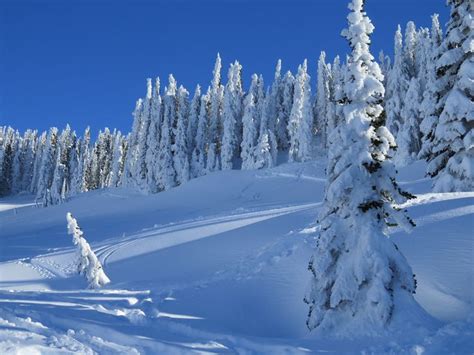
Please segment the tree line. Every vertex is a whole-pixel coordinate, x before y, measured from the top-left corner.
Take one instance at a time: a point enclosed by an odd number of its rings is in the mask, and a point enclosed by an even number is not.
[[[236,61],[229,66],[225,85],[222,79],[222,62],[218,54],[210,85],[205,91],[198,85],[192,95],[170,75],[166,87],[162,91],[159,77],[154,81],[147,79],[146,96],[137,100],[133,116],[133,127],[128,135],[105,128],[92,143],[89,128],[80,137],[68,126],[61,131],[54,127],[42,133],[29,129],[22,135],[11,127],[0,127],[0,197],[29,190],[44,205],[56,204],[78,193],[100,188],[126,186],[150,193],[166,190],[194,178],[219,170],[269,168],[282,161],[300,162],[326,156],[330,147],[329,138],[334,130],[346,121],[343,110],[348,101],[348,83],[352,78],[348,66],[348,57],[343,63],[338,56],[330,62],[326,62],[326,55],[323,51],[319,58],[316,79],[316,94],[312,93],[310,76],[306,59],[298,68],[295,75],[290,70],[282,74],[282,62],[278,60],[272,84],[266,87],[262,75],[253,74],[247,92],[242,84],[242,65]],[[472,189],[473,133],[472,51],[468,48],[472,40],[472,31],[464,13],[456,13],[456,18],[452,15],[444,36],[437,15],[433,15],[431,28],[418,28],[410,20],[403,34],[400,25],[395,33],[393,61],[382,52],[378,61],[385,93],[381,103],[387,126],[398,145],[392,154],[397,166],[404,166],[418,159],[428,160],[427,175],[433,177],[435,191],[458,191]]]

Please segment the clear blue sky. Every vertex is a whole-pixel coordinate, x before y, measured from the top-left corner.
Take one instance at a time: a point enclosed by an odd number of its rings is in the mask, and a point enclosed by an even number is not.
[[[312,77],[315,78],[316,62],[321,50],[325,50],[330,58],[347,52],[348,46],[339,33],[346,26],[347,0],[187,0],[140,1],[0,0],[0,125],[11,125],[23,131],[27,128],[46,129],[51,126],[63,127],[67,122],[80,133],[89,124],[94,131],[106,126],[128,132],[131,126],[131,115],[136,99],[144,95],[146,78],[160,76],[165,83],[170,72],[192,93],[197,82],[206,88],[210,82],[216,53],[221,52],[225,75],[230,62],[238,58],[243,66],[244,84],[247,88],[252,72],[262,73],[268,85],[278,58],[283,59],[283,69],[294,71],[304,58],[308,58]],[[393,35],[398,22],[404,27],[408,20],[414,20],[418,26],[429,26],[431,13],[440,12],[442,25],[446,22],[449,12],[444,0],[368,0],[366,10],[376,28],[373,37],[373,53],[377,55],[380,49],[391,54],[393,49]]]

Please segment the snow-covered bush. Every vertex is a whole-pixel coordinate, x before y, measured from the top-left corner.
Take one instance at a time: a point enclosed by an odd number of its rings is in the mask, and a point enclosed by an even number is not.
[[[106,275],[100,262],[95,254],[91,249],[89,244],[83,236],[83,233],[74,217],[68,211],[67,216],[67,222],[68,234],[73,235],[73,244],[77,246],[77,271],[86,278],[89,288],[99,288],[111,282],[107,275]]]

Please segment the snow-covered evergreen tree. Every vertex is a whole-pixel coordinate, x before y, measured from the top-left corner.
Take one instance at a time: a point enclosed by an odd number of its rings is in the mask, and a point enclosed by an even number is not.
[[[222,116],[223,126],[223,132],[221,154],[221,164],[223,170],[229,170],[233,168],[233,162],[239,151],[238,147],[239,145],[239,127],[241,126],[242,114],[242,108],[243,92],[241,76],[242,67],[239,62],[235,61],[232,65],[231,63],[228,74],[228,80],[225,89],[223,104],[223,112]]]
[[[275,149],[276,141],[271,131],[267,130],[261,130],[261,133],[259,137],[258,143],[256,147],[254,168],[256,169],[269,168],[273,167],[276,163]]]
[[[119,131],[114,134],[113,139],[113,154],[111,170],[109,178],[106,186],[113,187],[118,187],[121,183],[121,179],[123,172],[125,158],[126,146],[125,147],[126,140],[124,136]]]
[[[417,76],[417,61],[416,54],[417,44],[418,37],[415,23],[413,21],[409,21],[406,26],[405,33],[405,38],[403,50],[404,63],[406,70],[408,74],[408,81],[412,78]]]
[[[100,140],[102,140],[102,135],[103,135],[102,131],[99,131],[98,138],[93,147],[90,155],[88,164],[89,174],[88,190],[94,190],[100,188],[101,171],[100,170]]]
[[[158,192],[159,188],[158,178],[160,174],[158,162],[162,118],[163,112],[162,99],[160,93],[160,79],[156,78],[151,101],[150,122],[147,139],[147,149],[145,157],[146,161],[147,173],[146,178],[148,191],[154,193]],[[122,145],[122,149],[124,152],[129,149],[125,141]]]
[[[36,194],[38,185],[38,181],[40,173],[42,160],[43,152],[46,146],[47,138],[47,132],[43,132],[37,140],[35,150],[35,154],[33,166],[33,171],[32,178],[29,190],[31,193]],[[1,168],[1,163],[0,166]]]
[[[73,173],[75,167],[70,165],[76,163],[73,158],[77,139],[75,132],[73,132],[68,124],[66,127],[57,138],[57,146],[54,158],[55,160],[54,168],[52,176],[52,181],[46,187],[47,191],[43,196],[43,204],[44,206],[61,203],[70,195],[71,185],[73,182]]]
[[[80,137],[77,137],[75,132],[72,137],[73,138],[72,145],[70,150],[68,166],[68,195],[71,196],[75,195],[81,192],[81,191],[76,184],[77,180],[76,176],[80,176],[84,172],[80,171],[81,167],[81,163],[82,155],[81,157],[82,142]]]
[[[321,147],[326,148],[327,135],[328,115],[330,108],[330,98],[331,76],[330,66],[326,65],[326,54],[323,50],[320,55],[318,63],[317,82],[317,89],[314,110],[314,114],[313,131],[316,135],[318,139],[318,143]]]
[[[38,132],[35,130],[27,130],[24,135],[23,142],[24,155],[22,163],[23,166],[22,171],[22,176],[21,181],[19,185],[21,186],[20,191],[29,191],[31,187],[32,182],[36,151],[37,142],[37,138]]]
[[[222,142],[222,114],[224,91],[224,87],[221,83],[221,69],[222,67],[220,55],[218,53],[213,73],[213,79],[211,84],[208,134],[207,151],[208,152],[206,166],[206,171],[211,172],[216,170],[220,170],[220,154]]]
[[[257,75],[253,73],[250,87],[244,101],[244,112],[242,120],[243,124],[243,136],[241,144],[241,149],[242,169],[246,170],[253,169],[255,164],[255,152],[258,134],[257,125],[259,112],[257,107],[258,103],[259,89],[259,79]]]
[[[18,193],[20,189],[19,182],[22,178],[23,162],[24,159],[23,140],[19,132],[17,130],[13,142],[13,152],[14,152],[12,165],[10,189],[12,194]]]
[[[38,185],[36,189],[37,193],[37,199],[42,200],[45,196],[49,190],[51,186],[53,181],[55,168],[57,159],[58,137],[58,129],[55,127],[49,129],[49,131],[45,147],[43,151],[42,156],[41,166],[38,179]]]
[[[288,125],[292,107],[293,105],[294,90],[295,78],[289,70],[283,78],[282,81],[281,95],[278,110],[278,114],[276,126],[276,133],[278,142],[279,150],[287,150],[289,147],[289,142]]]
[[[379,65],[382,73],[384,77],[383,83],[385,84],[389,73],[391,69],[391,60],[389,56],[385,54],[383,50],[382,49],[379,53]]]
[[[134,119],[131,133],[129,139],[129,148],[127,156],[126,161],[123,178],[123,185],[127,187],[136,187],[136,175],[139,153],[139,139],[140,131],[142,124],[143,101],[141,98],[137,100],[133,114]]]
[[[210,89],[208,89],[208,92],[204,95],[201,96],[200,110],[196,134],[194,142],[194,149],[192,155],[191,167],[192,177],[198,177],[204,175],[206,166],[207,156],[206,146],[208,129],[208,122],[210,106]]]
[[[341,33],[349,41],[352,51],[348,59],[345,77],[345,93],[348,99],[344,104],[344,123],[331,133],[327,173],[328,177],[323,210],[320,215],[320,230],[314,255],[309,263],[312,279],[305,300],[309,305],[308,327],[343,335],[378,335],[397,313],[403,319],[403,312],[410,313],[415,302],[412,295],[415,289],[415,282],[411,268],[394,243],[389,240],[386,233],[387,227],[397,224],[409,228],[411,222],[402,211],[397,210],[392,204],[404,202],[410,195],[403,192],[396,183],[394,166],[390,159],[391,150],[395,147],[395,141],[385,126],[385,118],[382,105],[384,94],[381,70],[369,51],[370,35],[374,28],[363,9],[363,0],[353,0],[349,6],[351,11],[348,17],[349,26]]]
[[[197,132],[201,103],[201,88],[198,84],[195,89],[194,95],[190,105],[187,132],[188,152],[188,156],[191,164],[192,160],[192,154],[194,150],[195,146],[195,139]],[[192,172],[190,172],[190,177],[192,177]]]
[[[416,64],[417,78],[420,88],[422,94],[426,89],[429,74],[428,73],[429,64],[431,52],[431,45],[430,30],[426,28],[421,28],[417,34],[417,43],[415,56],[416,60]]]
[[[474,176],[473,172],[474,156],[474,99],[474,82],[473,78],[474,68],[474,5],[472,1],[450,0],[447,2],[451,7],[451,13],[447,28],[446,35],[440,48],[440,55],[436,63],[437,83],[437,94],[436,113],[439,117],[439,121],[434,132],[433,145],[427,160],[429,161],[427,174],[435,178],[434,190],[442,192],[455,191],[470,191],[474,189]]]
[[[99,260],[84,237],[83,232],[80,228],[75,218],[68,211],[67,216],[67,224],[68,234],[73,236],[73,243],[77,248],[77,272],[85,277],[89,288],[93,289],[102,287],[111,282],[105,273],[103,268]]]
[[[283,91],[281,75],[281,60],[278,60],[275,70],[274,79],[272,84],[270,88],[265,97],[265,98],[262,116],[262,120],[266,120],[266,127],[273,138],[269,137],[274,141],[271,148],[272,152],[272,159],[275,165],[278,152],[278,148],[277,127],[282,108],[283,98]],[[262,129],[260,126],[260,132]]]
[[[277,141],[277,151],[286,149],[285,144],[287,141],[287,136],[286,129],[288,118],[285,114],[283,105],[284,101],[284,81],[281,74],[282,62],[280,58],[276,64],[273,82],[271,88],[271,100],[269,110],[269,114],[272,121],[270,125],[273,132]],[[281,128],[283,131],[279,132]]]
[[[104,131],[100,131],[97,140],[91,153],[90,171],[91,177],[89,185],[90,185],[90,189],[97,189],[107,187],[112,168],[113,150],[113,136],[108,128],[105,128]]]
[[[65,188],[63,192],[64,198],[69,194],[72,177],[73,166],[70,165],[73,163],[72,157],[74,152],[77,139],[76,133],[71,129],[69,125],[66,125],[66,127],[61,133],[59,137],[59,159],[56,164],[60,163],[64,172],[62,172],[63,178],[61,189]]]
[[[405,63],[405,58],[403,50],[402,33],[399,25],[395,35],[394,60],[393,66],[388,75],[386,82],[386,91],[387,91],[385,108],[387,116],[387,128],[396,136],[402,123],[401,113],[403,102],[408,86],[408,75]]]
[[[4,196],[2,195],[8,193],[8,191],[4,190],[4,186],[5,182],[4,180],[3,165],[5,154],[5,149],[6,131],[6,127],[4,126],[0,126],[0,196]]]
[[[112,171],[113,159],[114,136],[117,134],[115,129],[113,133],[106,127],[100,141],[99,140],[100,148],[99,160],[100,162],[100,183],[99,187],[104,188],[109,186],[110,176]]]
[[[43,199],[43,204],[45,208],[49,205],[54,205],[59,204],[65,201],[66,197],[67,189],[66,185],[67,181],[66,175],[67,173],[67,167],[63,164],[61,156],[63,147],[59,145],[57,153],[56,163],[55,166],[52,183],[47,192],[47,196]]]
[[[207,144],[207,156],[206,169],[206,173],[209,173],[219,169],[219,161],[218,148],[217,143],[211,142]]]
[[[21,138],[19,134],[15,136],[13,167],[12,176],[11,193],[17,193],[29,190],[32,178],[35,152],[36,138],[37,132],[28,129]]]
[[[276,163],[278,147],[277,146],[277,140],[274,132],[275,122],[271,119],[275,116],[274,101],[271,92],[267,92],[265,98],[265,102],[260,123],[260,128],[256,147],[254,153],[254,168],[257,169],[268,168],[273,167]]]
[[[147,87],[146,96],[143,102],[143,105],[141,113],[141,122],[138,133],[138,140],[136,150],[136,156],[134,176],[135,176],[134,187],[142,191],[149,191],[149,187],[147,179],[148,171],[147,161],[148,141],[149,132],[153,117],[153,106],[152,102],[153,98],[153,93],[152,78],[147,78]]]
[[[172,75],[170,75],[168,87],[165,89],[164,102],[164,109],[163,122],[161,128],[161,134],[158,161],[160,175],[158,180],[159,182],[160,190],[167,190],[175,186],[176,186],[176,173],[173,162],[173,156],[171,147],[173,140],[173,125],[176,121],[177,113],[177,85],[176,81]]]
[[[339,125],[342,120],[342,115],[340,102],[343,96],[342,92],[343,88],[343,75],[341,66],[339,56],[336,56],[331,67],[331,77],[332,79],[330,83],[330,97],[327,114],[327,137],[328,139],[334,129]]]
[[[426,159],[430,154],[433,144],[434,134],[439,116],[436,111],[436,105],[438,98],[437,90],[436,67],[436,59],[441,55],[440,47],[443,37],[442,31],[439,22],[439,18],[438,14],[432,15],[432,24],[430,36],[430,46],[427,50],[427,66],[426,71],[427,79],[426,88],[423,93],[423,100],[420,109],[420,114],[422,117],[422,121],[420,125],[420,129],[422,136],[422,141],[419,158]]]
[[[265,107],[265,86],[264,82],[263,75],[260,74],[258,77],[258,82],[255,99],[256,99],[256,111],[255,122],[258,133],[260,131],[261,121],[263,116],[263,112]]]
[[[15,146],[17,145],[16,138],[17,133],[10,127],[8,127],[4,135],[0,170],[0,196],[5,196],[11,193],[13,173],[13,168],[15,153]]]
[[[421,91],[418,78],[412,78],[410,82],[408,90],[405,97],[404,104],[401,113],[402,121],[403,123],[398,133],[397,142],[398,147],[395,161],[398,166],[405,166],[415,161],[420,150],[421,142],[421,134],[419,129],[420,121],[420,114],[419,110],[421,98]]]
[[[75,178],[75,185],[74,190],[78,192],[84,192],[89,191],[92,187],[91,165],[90,162],[91,155],[90,138],[90,127],[86,127],[84,134],[82,138],[81,147],[80,157],[79,161],[78,174]]]
[[[303,64],[298,67],[298,73],[296,76],[295,81],[293,105],[288,126],[290,140],[289,161],[306,161],[312,159],[312,142],[313,136],[312,132],[313,118],[311,103],[311,98],[310,77],[307,72],[307,60],[305,60]]]
[[[190,178],[190,168],[188,154],[188,146],[187,135],[189,111],[189,92],[182,86],[180,86],[177,93],[177,124],[175,137],[173,146],[172,147],[173,158],[176,175],[177,183],[180,184],[187,182]]]

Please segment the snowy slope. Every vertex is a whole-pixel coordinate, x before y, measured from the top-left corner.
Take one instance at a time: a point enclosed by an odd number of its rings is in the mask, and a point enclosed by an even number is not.
[[[28,353],[40,352],[124,353],[143,352],[154,353],[207,352],[302,353],[322,351],[375,353],[425,350],[429,353],[473,351],[473,288],[474,262],[473,235],[474,193],[430,194],[430,181],[423,178],[424,167],[420,162],[400,172],[400,178],[405,188],[419,195],[407,208],[419,225],[411,235],[394,231],[393,237],[413,267],[418,281],[417,301],[436,321],[423,314],[414,317],[426,320],[426,330],[401,334],[398,338],[371,340],[328,340],[309,334],[305,326],[306,307],[302,300],[309,277],[307,266],[314,240],[315,223],[324,188],[324,165],[308,164],[286,164],[270,170],[218,172],[192,181],[180,187],[152,196],[143,196],[131,191],[112,189],[83,194],[63,205],[46,208],[34,208],[28,195],[0,200],[0,353],[10,353],[21,349]],[[99,291],[85,290],[85,281],[74,274],[74,253],[70,237],[66,233],[66,214],[69,210],[76,217],[113,283]]]

